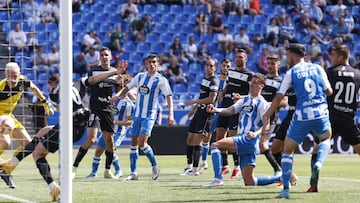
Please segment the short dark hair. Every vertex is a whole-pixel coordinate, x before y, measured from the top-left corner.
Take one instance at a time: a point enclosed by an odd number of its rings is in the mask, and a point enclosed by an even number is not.
[[[100,53],[106,50],[110,51],[111,53],[111,49],[107,47],[103,46],[105,47],[103,47],[100,49]]]
[[[157,55],[152,53],[153,54],[149,54],[146,58],[147,60],[150,59],[156,58],[158,61],[158,56]]]
[[[271,59],[275,60],[280,61],[280,57],[276,54],[271,54],[267,56],[266,59]]]
[[[336,52],[338,54],[342,56],[346,59],[348,59],[350,56],[350,52],[349,48],[346,45],[340,44],[339,45],[335,45],[331,47],[331,50]]]
[[[301,57],[303,57],[307,54],[304,53],[306,53],[306,49],[305,46],[301,45],[303,44],[293,43],[295,44],[291,44],[285,49],[288,51],[296,54]]]

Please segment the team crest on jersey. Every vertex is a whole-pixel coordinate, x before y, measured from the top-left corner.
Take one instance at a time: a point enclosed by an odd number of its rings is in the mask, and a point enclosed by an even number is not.
[[[139,93],[144,94],[149,94],[150,90],[149,87],[148,87],[144,85],[142,86],[140,86],[139,89]]]
[[[242,108],[242,112],[251,113],[253,110],[253,106],[249,105],[250,106],[243,106]]]

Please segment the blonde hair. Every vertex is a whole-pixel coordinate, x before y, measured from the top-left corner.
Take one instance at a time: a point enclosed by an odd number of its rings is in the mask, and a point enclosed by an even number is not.
[[[18,64],[15,62],[10,62],[6,64],[5,69],[6,72],[10,70],[14,70],[15,71],[20,72],[20,68]]]

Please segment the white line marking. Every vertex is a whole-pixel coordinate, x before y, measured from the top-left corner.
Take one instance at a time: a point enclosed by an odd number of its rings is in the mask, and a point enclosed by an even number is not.
[[[27,203],[35,203],[37,202],[32,202],[32,201],[20,198],[5,194],[0,194],[0,198],[3,198],[16,201],[16,202]]]

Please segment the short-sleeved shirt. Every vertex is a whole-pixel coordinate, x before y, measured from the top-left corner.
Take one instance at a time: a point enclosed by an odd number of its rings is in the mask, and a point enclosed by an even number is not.
[[[159,73],[155,73],[154,75],[150,75],[146,72],[138,73],[138,74],[126,85],[128,89],[136,87],[138,91],[137,92],[135,111],[134,117],[143,118],[156,119],[156,114],[158,107],[158,97],[161,91],[165,96],[173,95],[172,94],[169,83],[167,79]]]
[[[295,109],[294,120],[297,121],[305,121],[319,119],[324,117],[328,117],[328,108],[325,91],[330,88],[330,84],[325,71],[320,65],[304,62],[300,62],[287,71],[287,72],[278,92],[284,96],[290,87],[293,87],[297,97],[296,110]]]

